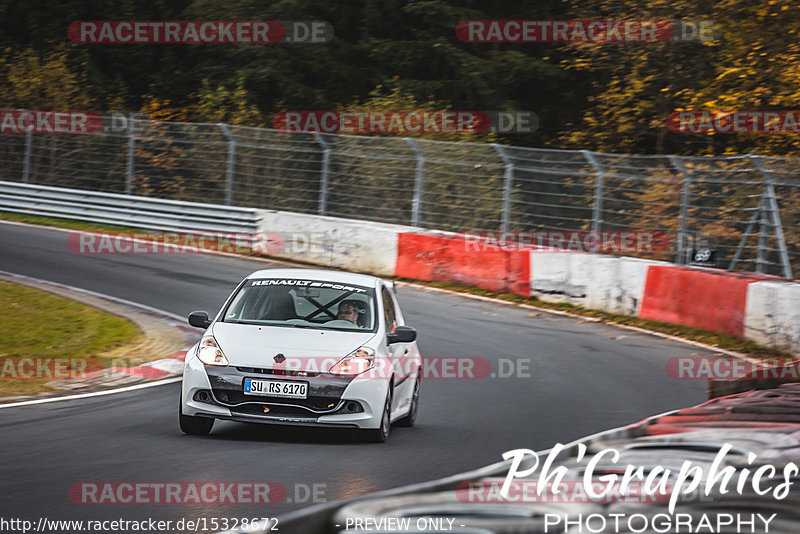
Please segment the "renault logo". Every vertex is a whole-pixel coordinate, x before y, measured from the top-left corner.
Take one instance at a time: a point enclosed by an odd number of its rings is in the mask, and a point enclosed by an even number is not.
[[[273,358],[276,363],[282,363],[286,359],[284,355],[280,353],[278,353]]]

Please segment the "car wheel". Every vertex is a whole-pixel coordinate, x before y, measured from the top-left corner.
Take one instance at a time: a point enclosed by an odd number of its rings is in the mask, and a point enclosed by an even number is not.
[[[194,416],[188,416],[183,414],[180,399],[179,402],[179,423],[181,431],[186,434],[193,435],[208,435],[213,427],[214,419],[210,418]]]
[[[417,377],[415,383],[408,415],[407,415],[399,420],[395,423],[402,427],[413,427],[417,416],[419,402],[420,384],[420,377]]]
[[[366,441],[377,443],[382,443],[386,441],[390,433],[391,421],[391,411],[392,391],[389,389],[383,410],[380,426],[376,429],[368,429],[364,431],[364,434]]]

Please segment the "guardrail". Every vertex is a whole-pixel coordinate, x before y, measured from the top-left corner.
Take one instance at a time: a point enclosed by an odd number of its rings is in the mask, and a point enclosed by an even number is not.
[[[0,182],[0,210],[33,215],[73,219],[104,224],[128,226],[141,229],[188,233],[211,232],[230,232],[253,234],[258,231],[261,217],[259,210],[210,204],[151,198],[9,182]]]

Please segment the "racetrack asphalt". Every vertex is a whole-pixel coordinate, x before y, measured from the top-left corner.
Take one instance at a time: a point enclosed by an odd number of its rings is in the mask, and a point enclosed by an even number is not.
[[[429,379],[423,382],[417,428],[394,428],[387,444],[361,444],[349,432],[254,425],[217,421],[210,437],[183,436],[177,426],[178,383],[99,397],[0,409],[0,513],[2,517],[100,520],[259,517],[274,516],[312,503],[303,499],[306,489],[315,485],[319,496],[332,501],[401,485],[443,477],[499,461],[504,451],[519,448],[542,449],[605,429],[635,422],[650,415],[703,402],[707,385],[703,381],[675,380],[667,376],[665,365],[670,357],[713,354],[708,350],[604,324],[413,287],[401,287],[398,296],[408,324],[417,328],[423,357],[485,357],[498,372],[501,359],[511,362],[530,360],[530,376],[474,379]],[[279,264],[261,260],[204,254],[182,255],[77,255],[67,250],[67,232],[0,222],[3,252],[0,256],[0,270],[31,276],[119,297],[184,316],[195,309],[216,312],[229,292],[251,271]],[[165,504],[90,505],[73,503],[68,492],[73,483],[84,482],[161,482],[202,481],[279,482],[288,488],[288,500],[264,506],[249,505]]]

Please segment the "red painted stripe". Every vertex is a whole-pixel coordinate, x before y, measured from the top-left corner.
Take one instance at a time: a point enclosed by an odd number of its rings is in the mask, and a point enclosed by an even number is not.
[[[767,431],[780,429],[788,433],[800,431],[800,424],[794,423],[746,421],[734,421],[727,424],[723,421],[683,423],[681,422],[672,422],[669,424],[662,424],[659,420],[659,423],[650,425],[644,428],[647,435],[663,435],[677,433],[693,432],[703,430],[721,430],[730,429],[743,431],[750,430],[754,431],[767,430]]]
[[[729,273],[722,271],[672,266],[657,266],[651,265],[648,269],[643,300],[639,317],[674,324],[678,324],[710,331],[729,334],[741,338],[744,334],[744,319],[747,291],[747,286],[751,283],[764,280],[778,280],[777,278],[750,274]]]
[[[169,357],[171,359],[177,359],[183,361],[185,360],[185,357],[187,353],[188,349],[187,349],[180,351]]]
[[[462,238],[434,236],[422,234],[400,233],[398,237],[398,252],[395,275],[402,277],[428,281],[443,281],[475,286],[499,292],[509,292],[525,295],[530,295],[530,252],[526,250],[510,250],[495,246],[477,245]]]
[[[746,421],[751,422],[759,422],[763,423],[767,422],[790,423],[800,424],[800,413],[767,414],[761,413],[728,413],[724,414],[703,416],[666,416],[659,419],[659,424],[690,423],[706,423],[717,422],[738,423]]]

